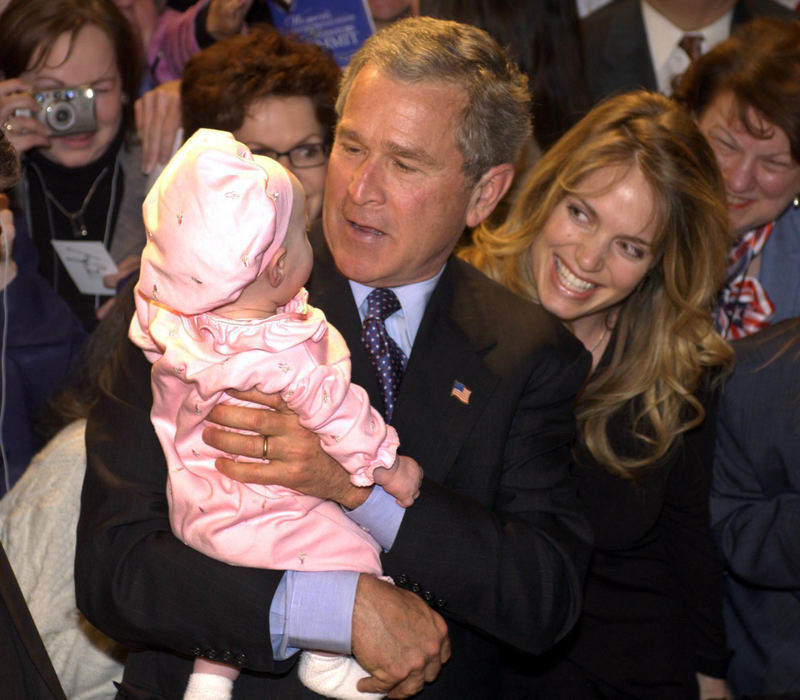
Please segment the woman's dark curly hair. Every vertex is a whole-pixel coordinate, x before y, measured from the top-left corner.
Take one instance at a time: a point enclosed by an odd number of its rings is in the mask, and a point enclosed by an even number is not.
[[[241,127],[249,107],[253,102],[272,96],[301,96],[311,98],[317,119],[322,126],[327,139],[332,139],[336,119],[334,107],[341,72],[333,57],[320,46],[282,35],[267,26],[252,28],[248,34],[229,37],[214,44],[192,57],[185,67],[181,83],[184,137],[188,137],[198,129],[204,127],[233,132]]]

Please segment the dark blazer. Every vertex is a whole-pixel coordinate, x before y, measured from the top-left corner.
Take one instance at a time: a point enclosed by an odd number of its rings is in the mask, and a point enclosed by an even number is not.
[[[728,675],[731,690],[737,695],[797,697],[800,690],[800,540],[796,529],[800,515],[800,344],[785,348],[800,332],[795,319],[789,319],[733,343],[737,362],[721,397],[711,499],[711,517],[717,544],[728,570],[725,585],[725,620],[729,645],[734,651]]]
[[[653,91],[658,90],[639,0],[618,0],[600,8],[583,19],[581,24],[583,36],[587,82],[593,98],[596,102],[608,96],[642,88]],[[797,19],[799,14],[772,0],[736,0],[732,21],[732,29],[758,16],[763,15]]]
[[[4,550],[0,543],[0,686],[3,697],[30,700],[67,700],[20,589]]]
[[[385,570],[396,582],[420,593],[448,619],[454,655],[437,680],[424,691],[424,697],[490,697],[498,680],[499,641],[533,653],[547,648],[570,628],[579,613],[582,580],[588,558],[590,532],[578,506],[568,467],[574,424],[570,403],[589,370],[589,357],[580,344],[544,310],[516,297],[459,260],[451,258],[429,302],[413,348],[393,416],[404,453],[417,458],[426,473],[420,498],[406,513],[392,550],[382,558]],[[311,697],[292,677],[265,687],[264,678],[289,671],[292,663],[272,661],[267,611],[281,572],[232,567],[209,559],[183,545],[170,533],[165,494],[165,463],[148,418],[151,401],[148,364],[139,350],[124,338],[119,346],[100,401],[91,414],[87,430],[88,464],[78,536],[76,587],[79,606],[96,626],[116,638],[145,649],[129,658],[125,679],[132,697],[180,697],[195,654],[237,663],[246,669],[235,686],[236,697]],[[323,309],[351,346],[353,380],[364,386],[379,407],[377,381],[360,342],[360,322],[348,283],[337,272],[317,230],[315,268],[309,286],[311,302]],[[455,379],[472,391],[468,405],[450,395]]]

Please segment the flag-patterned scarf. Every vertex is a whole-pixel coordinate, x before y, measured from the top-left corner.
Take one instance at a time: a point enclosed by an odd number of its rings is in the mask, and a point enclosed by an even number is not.
[[[747,276],[747,271],[752,261],[762,250],[773,228],[774,222],[770,223],[746,233],[729,254],[726,278],[718,299],[716,318],[717,329],[725,338],[732,340],[752,334],[770,325],[770,321],[775,311],[775,307],[759,280],[754,277]]]

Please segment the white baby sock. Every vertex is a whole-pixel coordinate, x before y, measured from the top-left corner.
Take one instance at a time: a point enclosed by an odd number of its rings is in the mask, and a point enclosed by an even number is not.
[[[232,696],[233,680],[217,674],[199,673],[192,673],[189,678],[189,682],[182,700],[230,700]]]
[[[386,696],[381,693],[362,693],[357,688],[358,680],[370,676],[352,656],[333,655],[304,651],[301,656],[298,667],[298,676],[301,682],[309,689],[321,695],[339,700],[378,700]]]

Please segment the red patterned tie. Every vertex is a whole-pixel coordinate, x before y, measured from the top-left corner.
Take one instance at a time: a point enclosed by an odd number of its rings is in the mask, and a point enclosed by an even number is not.
[[[386,331],[385,319],[401,308],[399,301],[391,289],[378,288],[373,290],[367,297],[367,309],[362,328],[362,340],[376,372],[383,396],[385,409],[384,413],[387,423],[391,420],[394,404],[407,361],[406,357],[402,350]]]
[[[681,49],[683,49],[692,63],[701,55],[701,44],[704,37],[700,34],[686,34],[681,39],[678,44]]]

